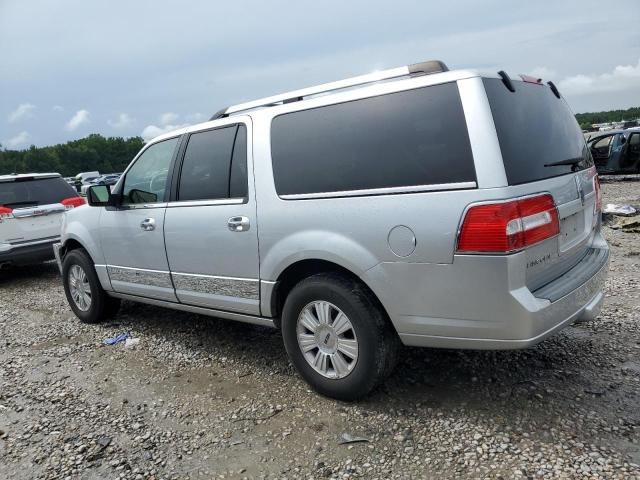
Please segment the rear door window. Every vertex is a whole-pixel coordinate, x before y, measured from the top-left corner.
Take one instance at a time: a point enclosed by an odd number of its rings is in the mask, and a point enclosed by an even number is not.
[[[246,151],[246,127],[242,125],[232,125],[226,127],[190,134],[186,149],[180,175],[178,201],[189,201],[227,198],[231,196],[245,197],[247,189]]]
[[[557,98],[548,86],[514,81],[515,92],[510,92],[500,80],[485,78],[483,81],[490,105],[500,145],[507,178],[510,186],[549,178],[570,173],[576,169],[589,168],[593,163],[581,130],[573,114],[564,100]],[[550,166],[551,163],[566,162],[565,165]],[[576,161],[575,167],[567,162]]]
[[[271,148],[275,186],[279,195],[303,194],[417,186],[463,182],[475,182],[475,170],[461,101],[456,83],[443,84],[284,114],[273,119],[271,133]]]
[[[53,204],[58,203],[67,198],[79,196],[77,191],[61,178],[44,178],[40,179],[34,178],[32,179],[19,179],[16,181],[4,182],[0,182],[0,205],[15,208],[26,206],[32,206]]]

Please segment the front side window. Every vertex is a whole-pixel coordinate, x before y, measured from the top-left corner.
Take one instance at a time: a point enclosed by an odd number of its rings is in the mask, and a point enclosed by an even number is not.
[[[272,122],[271,143],[273,169],[276,189],[279,195],[304,194],[417,186],[476,181],[475,169],[461,101],[456,83],[447,83],[284,114],[276,117]]]
[[[127,172],[123,188],[123,193],[122,205],[128,205],[161,202],[167,201],[168,195],[166,187],[170,164],[179,140],[179,136],[155,144],[146,149]]]
[[[245,197],[247,193],[246,146],[246,127],[242,125],[233,125],[201,132],[193,133],[189,138],[185,153],[180,176],[178,196],[178,201],[189,201]]]

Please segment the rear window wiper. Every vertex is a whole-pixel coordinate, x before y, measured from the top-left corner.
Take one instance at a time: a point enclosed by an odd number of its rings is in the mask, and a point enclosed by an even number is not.
[[[575,167],[584,161],[584,158],[580,157],[578,158],[568,159],[550,163],[548,164],[544,164],[544,167],[550,167],[557,166],[570,165]]]

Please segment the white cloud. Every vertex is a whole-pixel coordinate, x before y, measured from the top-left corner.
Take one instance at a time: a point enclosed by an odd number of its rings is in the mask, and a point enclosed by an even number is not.
[[[54,105],[52,108],[53,111],[60,111],[60,112],[64,111],[64,107],[63,107],[59,105]]]
[[[129,126],[133,123],[134,119],[130,117],[127,113],[120,113],[115,121],[110,119],[106,122],[113,128],[120,129],[125,128]]]
[[[192,123],[198,123],[203,121],[207,119],[207,118],[203,113],[197,112],[199,113],[194,113],[186,115],[185,118],[186,121]]]
[[[27,131],[23,131],[2,143],[6,148],[13,149],[26,144],[30,137],[29,133]]]
[[[162,134],[188,126],[188,124],[181,124],[179,125],[162,125],[164,126],[149,125],[142,131],[141,135],[145,141],[150,140]]]
[[[163,125],[168,125],[174,123],[178,120],[179,116],[178,114],[171,112],[166,112],[168,113],[163,113],[160,117],[160,124]]]
[[[8,122],[13,123],[23,119],[29,118],[33,116],[33,112],[36,108],[34,104],[28,103],[23,103],[18,106],[17,109],[10,113],[8,117]]]
[[[76,112],[66,125],[66,129],[70,131],[74,131],[80,126],[89,122],[89,111],[83,109]]]
[[[629,89],[636,89],[640,83],[640,59],[636,65],[619,65],[614,68],[612,72],[608,72],[600,74],[580,74],[568,77],[560,81],[558,85],[562,92],[572,95],[621,91]]]
[[[537,78],[540,78],[544,80],[549,80],[556,77],[557,73],[552,69],[550,69],[544,66],[539,66],[530,70],[527,74]]]

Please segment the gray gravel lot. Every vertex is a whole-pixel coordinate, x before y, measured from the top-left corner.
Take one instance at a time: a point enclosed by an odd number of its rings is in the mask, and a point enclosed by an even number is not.
[[[55,264],[0,271],[0,479],[82,478],[138,479],[205,478],[640,478],[640,274],[640,235],[604,228],[613,252],[605,309],[596,321],[567,328],[558,335],[529,350],[508,352],[465,352],[406,348],[391,380],[363,402],[348,404],[326,399],[310,391],[289,365],[278,331],[125,302],[116,320],[93,327],[79,323],[68,308]],[[640,181],[607,181],[603,183],[604,202],[640,204]],[[124,331],[142,340],[136,349],[101,345],[104,338]],[[342,433],[365,438],[367,442],[339,444]]]

